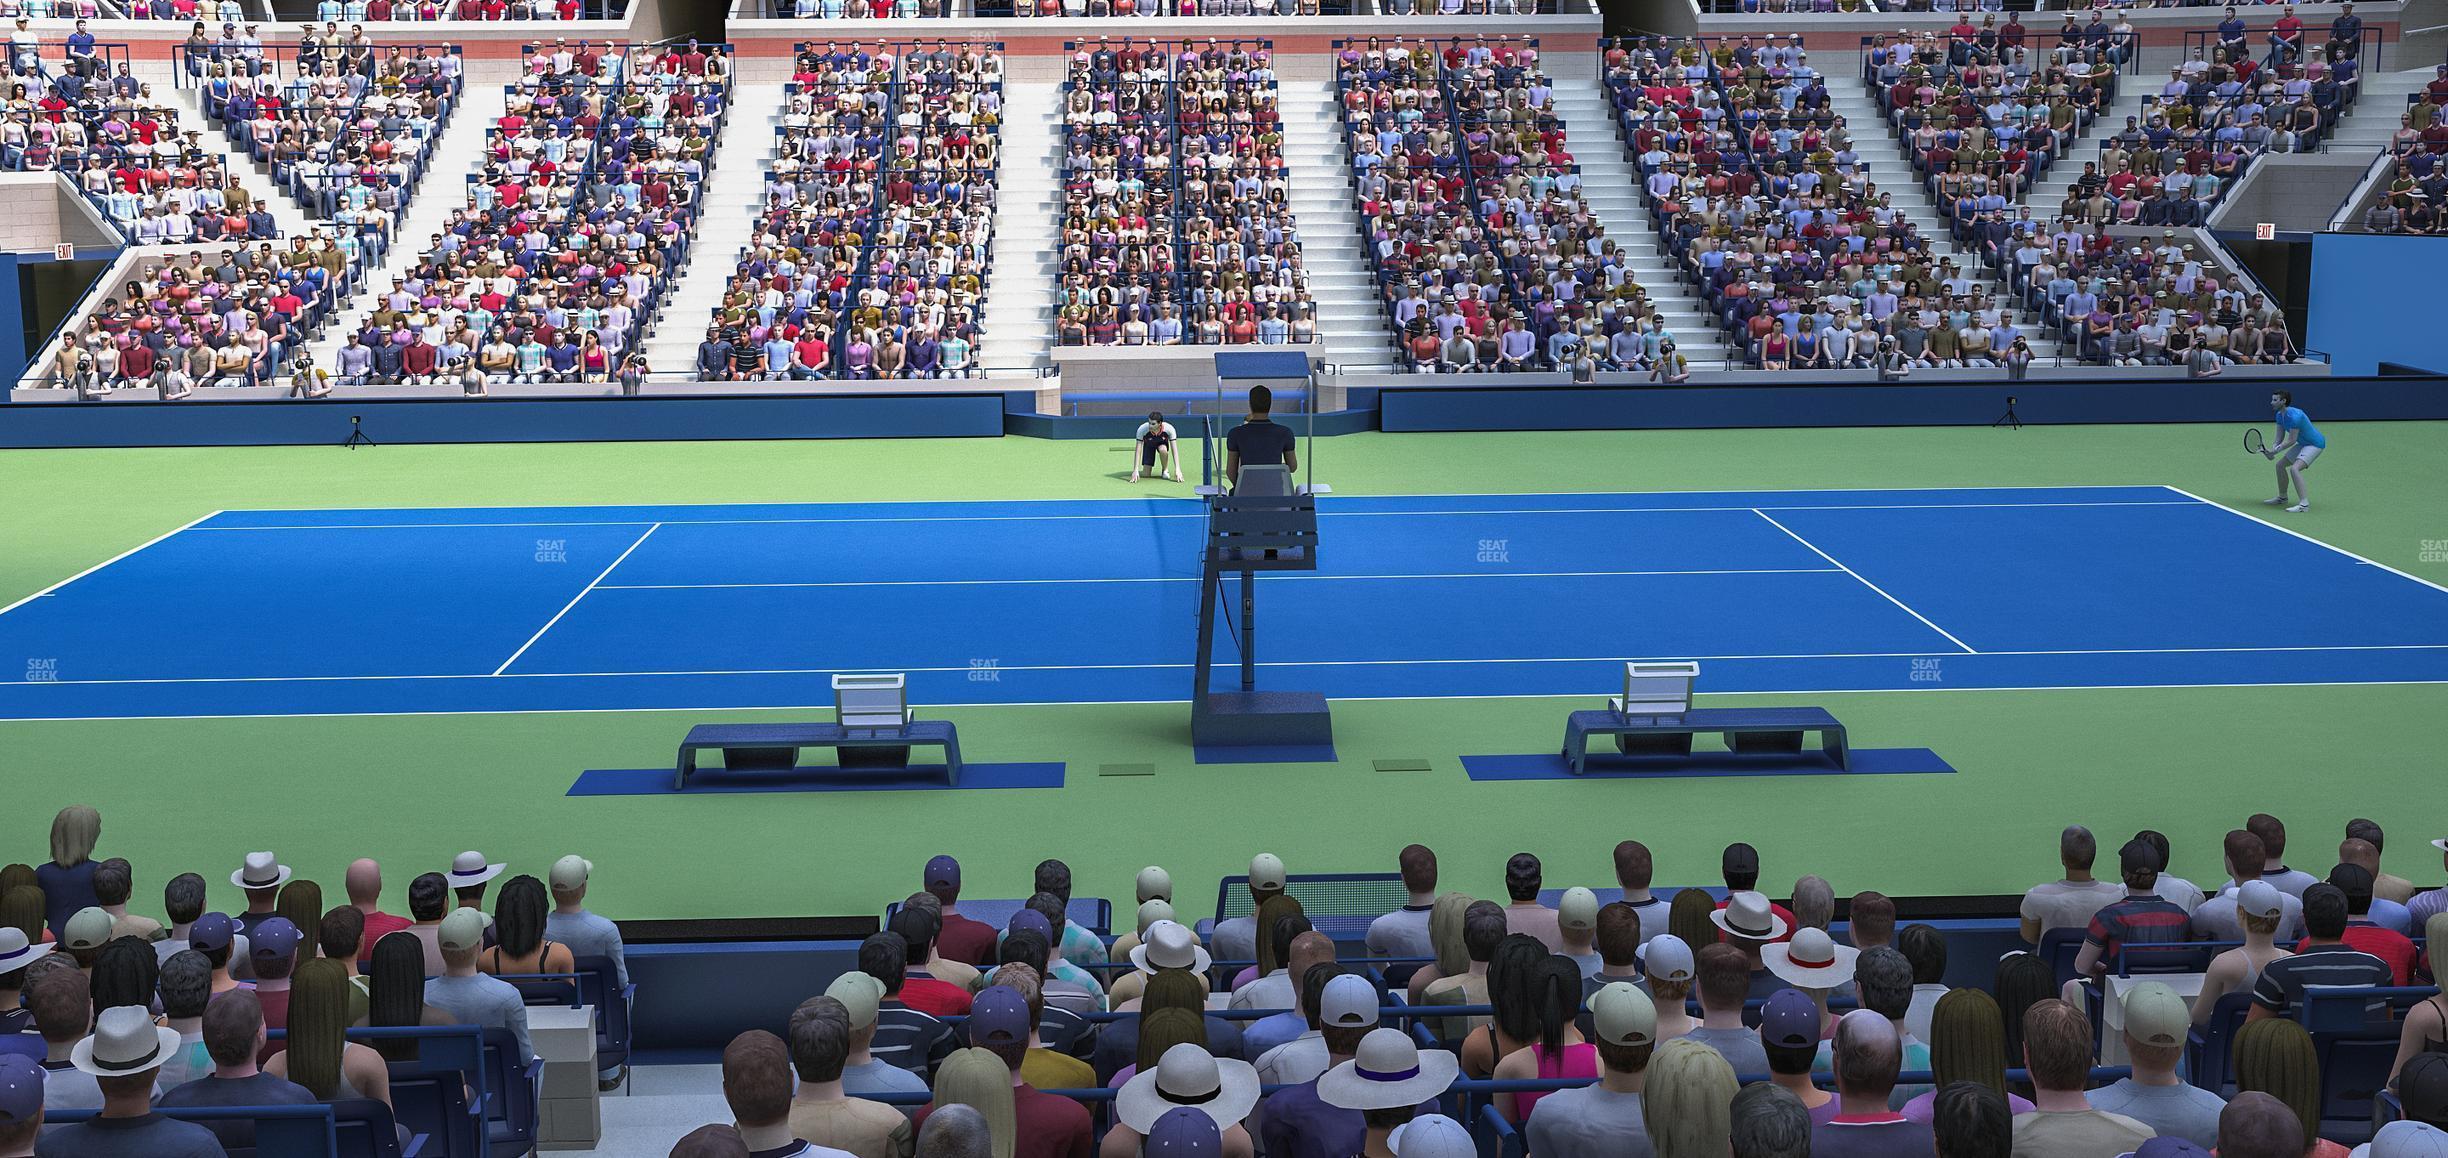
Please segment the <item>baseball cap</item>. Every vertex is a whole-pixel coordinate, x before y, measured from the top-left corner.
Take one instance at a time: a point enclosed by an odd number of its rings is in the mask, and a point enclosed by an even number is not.
[[[45,1079],[41,1067],[29,1058],[13,1053],[0,1056],[0,1124],[17,1125],[30,1121],[43,1110]]]
[[[2155,846],[2145,841],[2136,839],[2126,842],[2120,849],[2120,866],[2123,872],[2130,874],[2145,871],[2155,872],[2159,870],[2159,855]]]
[[[1007,932],[1013,934],[1024,932],[1032,932],[1051,943],[1054,938],[1051,923],[1043,914],[1031,909],[1024,908],[1015,913],[1007,926]]]
[[[832,998],[841,1004],[847,1013],[851,1029],[855,1031],[873,1026],[877,1021],[884,990],[880,980],[869,974],[853,970],[839,975],[827,988],[824,995]]]
[[[961,869],[956,859],[947,855],[939,855],[930,859],[926,864],[924,871],[924,885],[929,886],[959,886],[961,879]]]
[[[1160,866],[1148,866],[1138,872],[1135,883],[1135,894],[1142,902],[1155,899],[1169,898],[1173,892],[1172,883],[1168,872]]]
[[[2208,1158],[2211,1152],[2186,1138],[2171,1136],[2161,1136],[2145,1141],[2140,1147],[2119,1158]]]
[[[1760,870],[1757,850],[1746,843],[1736,843],[1727,846],[1723,853],[1721,863],[1722,874],[1728,876],[1748,874],[1755,874]]]
[[[226,948],[231,945],[234,932],[230,918],[225,914],[217,912],[207,912],[198,918],[190,927],[188,941],[191,948],[207,953]]]
[[[274,916],[256,924],[250,934],[250,956],[275,959],[293,954],[302,940],[302,932],[285,917]],[[481,941],[481,924],[477,936]]]
[[[2169,986],[2158,982],[2145,982],[2130,989],[2122,999],[2126,1033],[2137,1043],[2152,1046],[2179,1046],[2185,1044],[2192,1023],[2189,1006]]]
[[[592,862],[575,855],[566,855],[554,862],[549,871],[549,886],[555,892],[573,891],[587,883],[592,871]]]
[[[2399,1095],[2405,1119],[2448,1128],[2448,1054],[2423,1052],[2410,1059],[2398,1075]]]
[[[1778,989],[1762,1007],[1760,1034],[1765,1043],[1782,1048],[1796,1048],[1816,1045],[1821,1039],[1821,1017],[1818,1007],[1808,994],[1798,989]]]
[[[1166,1111],[1153,1125],[1143,1141],[1143,1158],[1215,1158],[1223,1152],[1220,1132],[1215,1120],[1202,1110],[1187,1105]]]
[[[1560,899],[1558,909],[1558,922],[1561,927],[1579,930],[1594,929],[1598,908],[1598,902],[1594,893],[1588,888],[1577,886],[1566,890]]]
[[[1319,1019],[1322,1026],[1350,1028],[1377,1025],[1380,1001],[1374,986],[1363,977],[1352,974],[1341,974],[1327,981],[1320,999]]]
[[[1251,887],[1279,892],[1286,884],[1286,870],[1283,862],[1275,853],[1260,853],[1251,860],[1248,874]]]
[[[1690,982],[1694,975],[1693,953],[1688,944],[1673,934],[1664,934],[1651,939],[1644,948],[1642,955],[1644,971],[1648,977],[1670,982]]]
[[[2367,900],[2373,896],[2375,883],[2373,874],[2361,865],[2341,863],[2335,866],[2329,874],[2328,882],[2345,892],[2350,900],[2358,899]]]
[[[1602,988],[1588,1000],[1588,1006],[1593,1016],[1593,1026],[1600,1039],[1617,1045],[1635,1046],[1653,1043],[1655,1038],[1656,1013],[1654,1004],[1648,995],[1629,982],[1613,982]]]
[[[2250,916],[2276,920],[2284,914],[2283,894],[2274,886],[2263,880],[2255,879],[2240,886],[2235,897],[2238,917]]]
[[[1026,1002],[1019,992],[1011,987],[998,985],[987,988],[974,999],[968,1024],[969,1038],[972,1045],[985,1046],[1027,1041],[1032,1029]]]
[[[1453,1119],[1440,1115],[1429,1115],[1416,1118],[1395,1129],[1388,1139],[1388,1145],[1398,1158],[1477,1158],[1477,1147],[1467,1130]]]
[[[86,907],[73,914],[64,926],[62,942],[67,949],[95,949],[108,941],[114,922],[110,915],[100,907]]]
[[[2397,1121],[2382,1127],[2368,1143],[2356,1147],[2351,1153],[2352,1158],[2448,1158],[2448,1134],[2426,1123],[2411,1121]]]
[[[1139,906],[1136,917],[1135,927],[1142,935],[1158,921],[1174,920],[1174,912],[1169,901],[1161,899],[1150,899]]]
[[[467,951],[481,948],[485,929],[484,915],[477,909],[462,907],[453,911],[441,922],[438,933],[439,946],[446,950]]]

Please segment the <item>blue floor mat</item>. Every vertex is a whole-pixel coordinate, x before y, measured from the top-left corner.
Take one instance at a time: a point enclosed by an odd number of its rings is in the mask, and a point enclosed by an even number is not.
[[[773,772],[731,772],[721,769],[700,769],[692,774],[687,789],[674,792],[672,768],[585,770],[569,790],[568,796],[617,796],[795,792],[963,790],[1012,789],[1058,789],[1064,786],[1066,765],[1061,763],[966,763],[957,789],[945,784],[943,765],[913,765],[905,768],[846,770],[823,766]]]
[[[1841,769],[1824,753],[1812,749],[1796,754],[1762,755],[1704,751],[1687,756],[1628,756],[1611,751],[1590,753],[1585,774],[1575,778],[1560,753],[1466,756],[1461,759],[1471,781],[1606,779],[1653,779],[1738,776],[1953,774],[1956,770],[1930,749],[1852,749],[1850,770]]]
[[[1317,763],[1332,763],[1337,761],[1336,749],[1330,744],[1320,745],[1253,745],[1249,746],[1209,745],[1195,745],[1195,764]]]

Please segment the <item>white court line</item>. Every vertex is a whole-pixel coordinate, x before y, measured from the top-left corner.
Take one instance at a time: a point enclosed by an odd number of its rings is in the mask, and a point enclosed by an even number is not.
[[[826,711],[836,706],[829,700],[820,704],[733,705],[613,708],[496,709],[294,713],[251,713],[54,717],[0,717],[4,723],[69,723],[119,721],[305,719],[355,717],[414,717],[717,712]],[[2063,692],[2408,686],[2444,686],[2448,680],[2374,680],[2366,681],[2284,681],[2253,683],[2062,685],[2031,687],[1946,686],[1942,684],[1842,689],[1712,691],[1711,696],[1800,696],[1970,692]],[[995,708],[1049,708],[1168,705],[1179,707],[1188,701],[1177,699],[1091,701],[1038,701],[910,705],[916,710],[973,710]],[[1403,702],[1449,700],[1549,700],[1588,703],[1592,697],[1587,691],[1456,696],[1338,696],[1336,702]]]
[[[870,669],[838,667],[771,669],[686,669],[592,672],[538,672],[489,675],[457,673],[308,676],[178,677],[41,681],[0,681],[0,686],[91,686],[280,683],[335,683],[512,679],[539,680],[655,678],[706,678],[819,675]],[[2448,651],[2448,644],[2375,644],[2371,645],[2294,645],[2170,648],[1994,650],[1968,653],[1986,658],[2415,651]],[[1258,662],[1259,668],[1594,664],[1620,664],[1622,655],[1573,657],[1412,658],[1371,660],[1335,659]],[[1812,653],[1655,656],[1662,661],[1795,661],[1946,657],[1949,653],[1922,650],[1851,653]],[[1158,663],[999,665],[999,671],[1015,672],[1122,671],[1192,669],[1194,662]],[[975,670],[970,664],[951,666],[897,668],[907,673],[954,673]],[[1402,697],[1407,698],[1484,698],[1475,696]],[[2173,684],[2148,686],[2186,687],[2219,685]],[[2428,683],[2434,681],[2375,681]]]
[[[1136,514],[897,516],[839,517],[429,523],[295,524],[193,528],[205,532],[524,528],[595,526],[655,526],[949,523],[1204,520],[1205,511],[1174,513],[1141,512]],[[1319,518],[1456,517],[1499,515],[1565,515],[1847,510],[2044,509],[2079,507],[2147,507],[2196,505],[2188,500],[2148,500],[2131,502],[2076,501],[2036,503],[1839,504],[1761,507],[1752,505],[1653,507],[1522,508],[1360,511],[1320,509]]]
[[[656,531],[662,525],[658,523],[651,526],[539,629],[491,674],[498,677],[584,598],[591,592]]]
[[[1853,570],[1761,510],[1755,508],[1753,512],[1805,547],[1853,577],[1874,592],[1962,649],[1965,653],[1978,654],[1976,650],[1885,590]]]
[[[598,590],[677,590],[803,588],[1113,584],[1191,584],[1201,582],[1201,576],[1164,576],[1160,577],[1115,577],[914,580],[767,582],[686,584],[603,584]],[[1627,577],[1777,574],[1842,574],[1835,568],[1779,568],[1775,569],[1716,569],[1534,572],[1477,571],[1464,573],[1354,574],[1285,573],[1272,579],[1304,581],[1398,581],[1411,580]]]
[[[2342,555],[2361,563],[2379,568],[2390,573],[2447,594],[2448,586],[2377,561],[2288,527],[2256,516],[2244,510],[2208,500],[2171,485],[2168,489],[2204,505],[2225,512]]]
[[[4,615],[37,599],[51,595],[68,585],[93,574],[191,529],[195,529],[200,523],[226,512],[216,510],[145,542],[5,606],[0,608],[0,615]]]

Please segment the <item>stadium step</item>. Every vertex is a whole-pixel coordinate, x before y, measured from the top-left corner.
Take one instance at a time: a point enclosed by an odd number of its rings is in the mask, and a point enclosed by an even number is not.
[[[466,206],[465,179],[478,171],[487,129],[501,117],[508,100],[502,85],[470,81],[463,86],[461,103],[434,149],[428,167],[428,176],[403,218],[385,262],[367,274],[359,294],[339,312],[312,346],[317,366],[334,367],[337,353],[373,310],[376,293],[386,292],[420,262],[452,213]]]
[[[694,369],[697,347],[755,229],[769,165],[775,153],[775,129],[786,100],[782,83],[742,84],[717,142],[713,172],[703,188],[688,262],[667,293],[643,342],[649,371],[684,375]]]
[[[149,80],[156,93],[176,91],[175,97],[161,103],[174,113],[180,133],[194,132],[205,147],[225,157],[230,171],[257,203],[267,206],[283,238],[311,234],[315,221],[285,189],[277,187],[269,173],[236,147],[217,123],[208,119],[202,110],[200,89],[176,87],[174,67],[166,63],[154,63],[146,70],[155,73]]]
[[[1389,319],[1380,300],[1351,193],[1349,158],[1334,111],[1332,83],[1323,79],[1278,79],[1279,106],[1299,111],[1286,115],[1285,149],[1289,195],[1302,240],[1301,257],[1309,275],[1308,290],[1325,344],[1325,360],[1348,371],[1383,372],[1393,370],[1395,356]]]
[[[996,197],[996,212],[988,289],[979,317],[982,330],[978,353],[981,366],[991,371],[1037,370],[1051,365],[1057,247],[1060,87],[1057,83],[1006,78]]]
[[[1645,289],[1680,351],[1697,365],[1722,356],[1718,329],[1709,311],[1660,248],[1656,225],[1641,198],[1642,182],[1617,129],[1608,97],[1594,80],[1569,73],[1554,80],[1554,110],[1565,125],[1568,149],[1582,174],[1581,195],[1626,258],[1635,281]]]

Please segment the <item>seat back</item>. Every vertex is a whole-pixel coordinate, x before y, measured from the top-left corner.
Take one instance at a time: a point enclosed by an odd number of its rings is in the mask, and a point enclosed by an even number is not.
[[[870,1052],[875,1058],[922,1075],[930,1074],[937,1047],[951,1038],[951,1030],[944,1022],[924,1012],[904,1007],[880,1009]]]
[[[483,1055],[484,1089],[491,1095],[484,1113],[489,1146],[494,1150],[511,1155],[523,1154],[534,1147],[540,1112],[534,1076],[541,1064],[522,1057],[515,1034],[503,1027],[485,1027]]]
[[[1244,463],[1233,493],[1240,497],[1285,497],[1293,494],[1291,473],[1283,464],[1260,465]]]
[[[2375,1096],[2388,1084],[2399,1043],[2399,1028],[2389,1023],[2374,1023],[2342,1031],[2320,1031],[2312,1034],[2321,1076],[2321,1115],[2323,1136],[2342,1140],[2349,1136],[2359,1139],[2372,1128]]]
[[[2062,928],[2044,931],[2036,953],[2051,966],[2058,987],[2075,978],[2074,964],[2080,952],[2085,935],[2085,929]]]
[[[2251,1004],[2251,994],[2244,991],[2232,991],[2221,995],[2207,1021],[2196,1025],[2188,1036],[2188,1071],[2193,1085],[2224,1097],[2224,1089],[2229,1080],[2232,1040],[2244,1022]]]
[[[1082,1056],[1086,1052],[1078,1047],[1086,1039],[1092,1024],[1082,1015],[1074,1011],[1047,1005],[1037,1026],[1041,1046],[1060,1054]]]
[[[630,996],[618,982],[618,973],[610,958],[601,956],[576,957],[575,964],[581,1002],[594,1008],[597,1034],[596,1066],[600,1071],[608,1071],[625,1064],[631,1051],[633,1033],[630,1016]]]
[[[351,1099],[331,1103],[339,1158],[401,1158],[402,1148],[396,1121],[392,1109],[373,1099]]]
[[[48,1051],[43,1039],[36,1033],[0,1034],[0,1054],[10,1054],[25,1057],[39,1064],[47,1057]]]
[[[390,1089],[396,1121],[424,1140],[418,1158],[482,1158],[485,1139],[483,1121],[468,1103],[467,1088],[459,1071],[427,1069],[413,1063],[392,1064]]]

